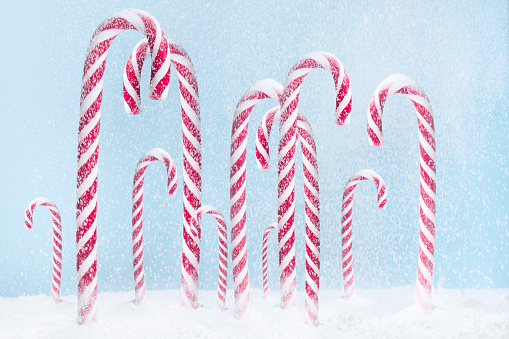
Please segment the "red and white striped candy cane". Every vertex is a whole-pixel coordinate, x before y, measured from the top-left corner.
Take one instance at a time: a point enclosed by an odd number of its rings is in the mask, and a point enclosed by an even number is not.
[[[30,202],[25,211],[25,225],[28,229],[32,229],[33,223],[33,210],[38,206],[46,206],[51,211],[53,226],[53,274],[51,290],[51,297],[54,303],[60,303],[60,297],[61,274],[62,258],[62,230],[60,213],[58,207],[48,199],[43,197],[39,197]]]
[[[353,201],[354,191],[358,183],[363,180],[371,180],[376,184],[378,192],[378,207],[381,209],[385,208],[387,201],[387,188],[382,178],[375,172],[369,169],[365,169],[357,172],[348,180],[345,186],[343,194],[342,213],[341,238],[342,240],[342,263],[343,269],[344,291],[345,299],[349,300],[353,297],[354,289],[353,263],[352,246],[352,221]]]
[[[219,238],[219,271],[218,286],[217,305],[220,311],[225,311],[225,303],[227,280],[227,258],[228,254],[227,235],[227,229],[224,218],[220,212],[210,205],[204,205],[197,209],[193,216],[191,226],[188,232],[193,238],[198,247],[197,254],[191,253],[186,253],[192,265],[193,269],[189,275],[185,275],[181,278],[187,280],[187,284],[182,284],[181,294],[182,292],[182,300],[185,301],[185,305],[194,308],[198,308],[198,287],[199,269],[200,255],[201,233],[201,218],[203,214],[209,214],[214,216],[217,222]],[[182,271],[187,273],[189,271]]]
[[[154,161],[160,161],[164,163],[167,171],[167,193],[174,196],[177,186],[177,171],[173,161],[167,152],[160,148],[153,148],[145,153],[140,159],[136,167],[133,183],[132,202],[132,231],[133,253],[133,266],[135,290],[135,304],[140,305],[144,302],[145,290],[143,251],[143,194],[145,171],[149,164]]]
[[[199,249],[188,232],[192,216],[201,205],[201,124],[198,88],[197,81],[193,64],[187,52],[177,43],[168,38],[168,47],[171,53],[171,61],[176,68],[179,81],[181,105],[183,149],[183,191],[184,195],[183,210],[183,233],[182,284],[188,283],[183,276],[192,273],[193,268],[186,253],[193,253],[194,257]],[[141,112],[140,99],[140,80],[142,65],[147,55],[148,41],[144,39],[135,46],[128,59],[124,73],[124,106],[128,114],[136,114]],[[182,300],[182,305],[186,304],[187,300]]]
[[[318,302],[320,263],[320,214],[319,197],[318,166],[316,148],[314,137],[311,126],[305,117],[298,111],[297,125],[302,154],[304,181],[305,202],[306,238],[306,295],[305,299],[306,321],[309,324],[318,325]],[[280,112],[279,107],[274,107],[264,115],[257,130],[256,151],[258,166],[265,169],[269,167],[270,162],[269,143],[271,128],[274,123],[280,120]]]
[[[351,107],[351,93],[348,76],[343,65],[334,55],[324,52],[315,52],[305,56],[294,65],[287,76],[283,94],[281,109],[281,117],[279,133],[278,170],[278,206],[279,244],[280,252],[281,308],[295,305],[296,276],[295,271],[295,230],[294,223],[295,203],[294,199],[295,193],[295,153],[297,137],[297,111],[300,89],[304,77],[312,70],[316,68],[322,68],[330,71],[333,77],[336,91],[336,110],[335,123],[341,125],[348,124]]]
[[[235,112],[232,126],[231,143],[230,168],[230,200],[231,234],[232,257],[235,303],[235,316],[242,319],[247,313],[249,302],[249,282],[247,252],[246,229],[246,164],[247,134],[250,114],[255,104],[260,100],[270,98],[275,100],[279,105],[282,93],[282,85],[274,80],[266,79],[258,82],[251,86],[244,94],[238,103]]]
[[[404,94],[411,99],[416,109],[419,133],[420,165],[420,220],[419,243],[419,255],[417,275],[417,299],[421,310],[425,313],[429,313],[431,309],[432,281],[434,262],[435,226],[436,212],[436,149],[433,114],[429,99],[419,85],[408,76],[400,74],[394,74],[385,79],[376,89],[371,99],[367,116],[367,130],[370,144],[379,147],[382,143],[382,123],[383,107],[388,96],[397,93]]]
[[[78,295],[78,324],[95,322],[97,318],[97,259],[96,234],[98,160],[100,121],[100,111],[102,100],[103,81],[107,52],[115,37],[124,30],[133,29],[138,30],[148,38],[152,59],[150,97],[157,100],[164,99],[167,93],[167,86],[169,81],[170,61],[168,54],[168,43],[160,25],[149,13],[134,9],[126,9],[118,12],[109,17],[100,24],[90,41],[84,66],[80,105],[80,112],[77,179],[77,229],[76,233],[77,247]]]
[[[267,261],[268,255],[268,237],[272,229],[277,228],[277,223],[275,222],[266,227],[266,228],[264,232],[262,244],[262,266],[263,282],[264,298],[267,298],[269,289],[268,282],[268,265]]]

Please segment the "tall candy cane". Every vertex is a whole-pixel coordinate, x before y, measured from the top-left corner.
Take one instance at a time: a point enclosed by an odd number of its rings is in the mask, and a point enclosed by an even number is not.
[[[246,158],[248,123],[250,114],[255,104],[260,100],[270,98],[275,100],[279,105],[282,93],[282,85],[273,80],[267,79],[258,82],[251,86],[244,94],[238,103],[235,112],[232,126],[231,143],[230,168],[230,205],[232,258],[235,302],[235,317],[242,318],[246,315],[249,304],[249,283],[247,253],[246,230]]]
[[[296,287],[295,262],[295,230],[294,223],[295,203],[294,199],[295,193],[295,155],[297,136],[297,111],[300,89],[304,77],[312,70],[316,68],[322,68],[330,71],[333,77],[336,91],[336,109],[335,124],[344,125],[348,123],[351,109],[351,93],[348,76],[343,65],[334,55],[324,52],[315,52],[305,56],[294,65],[287,76],[283,94],[281,109],[281,117],[279,133],[278,172],[278,207],[279,243],[281,298],[281,307],[284,308],[295,305],[296,301],[295,291]],[[319,248],[319,242],[315,245]]]
[[[32,229],[33,223],[33,210],[38,206],[47,206],[51,213],[53,224],[53,274],[51,290],[51,297],[54,303],[59,303],[60,301],[61,268],[62,264],[62,230],[60,213],[58,207],[52,202],[46,198],[42,197],[39,197],[30,202],[25,211],[25,225],[28,229]]]
[[[167,193],[174,196],[177,186],[177,173],[175,165],[168,153],[162,149],[158,148],[153,148],[144,154],[140,159],[136,167],[133,183],[132,202],[132,231],[133,253],[133,266],[135,290],[135,304],[140,305],[144,302],[145,290],[143,251],[143,198],[144,178],[146,169],[151,162],[156,161],[160,161],[164,163],[167,171]]]
[[[376,184],[378,192],[378,207],[381,209],[385,208],[387,201],[387,188],[382,178],[375,172],[369,169],[365,169],[357,172],[349,179],[345,186],[343,194],[342,213],[341,238],[342,240],[342,258],[343,274],[345,299],[349,300],[353,297],[354,289],[353,262],[352,249],[352,221],[353,201],[354,191],[358,183],[363,180],[371,180]]]
[[[301,143],[301,148],[303,165],[305,200],[306,240],[306,295],[305,299],[306,321],[309,324],[318,325],[318,302],[319,282],[320,260],[320,217],[318,171],[318,164],[317,159],[316,146],[311,126],[304,116],[299,111],[297,120],[297,124],[299,139]],[[267,169],[270,163],[269,143],[271,128],[274,123],[280,120],[279,107],[275,107],[267,112],[263,117],[257,130],[256,151],[258,165],[260,168]]]
[[[277,228],[277,222],[276,224],[275,222],[266,227],[266,228],[264,232],[262,243],[262,268],[263,280],[264,298],[267,298],[268,296],[269,289],[268,284],[268,265],[267,261],[268,257],[268,237],[272,229]]]
[[[227,279],[227,258],[228,254],[227,239],[227,231],[224,218],[220,212],[210,205],[204,205],[196,210],[196,212],[193,216],[191,226],[188,231],[197,245],[198,251],[196,256],[191,253],[187,253],[187,257],[190,259],[190,263],[193,267],[192,274],[183,276],[182,279],[186,280],[188,284],[183,284],[181,290],[182,298],[187,306],[194,308],[198,308],[198,287],[199,267],[200,255],[201,233],[201,220],[202,214],[209,214],[214,216],[217,222],[219,237],[219,271],[218,286],[217,305],[220,311],[225,311],[225,303]]]
[[[194,67],[192,62],[186,51],[174,41],[168,39],[168,47],[171,53],[171,60],[177,71],[180,89],[182,123],[183,153],[183,191],[184,195],[183,210],[183,246],[182,269],[182,286],[188,283],[183,277],[192,273],[193,268],[187,255],[189,252],[194,257],[199,249],[188,232],[192,216],[201,204],[201,124],[198,88]],[[140,80],[142,65],[148,53],[149,44],[147,40],[143,39],[133,49],[128,59],[124,73],[124,106],[128,114],[137,114],[141,112],[140,99]],[[185,305],[187,301],[183,299],[181,304]]]
[[[434,126],[434,121],[431,106],[428,98],[419,85],[408,76],[400,74],[394,74],[385,79],[377,88],[372,96],[367,117],[367,130],[370,144],[379,147],[382,143],[382,123],[383,107],[388,96],[397,93],[404,94],[411,99],[416,109],[419,133],[420,165],[420,220],[419,243],[419,255],[417,275],[417,299],[421,310],[425,313],[429,313],[431,309],[432,283],[434,260],[435,226],[436,212],[436,150]]]
[[[117,12],[103,21],[96,30],[89,44],[84,67],[81,92],[78,155],[76,220],[77,226],[76,236],[77,246],[78,302],[78,324],[95,322],[97,318],[97,251],[96,247],[97,211],[97,193],[100,117],[100,111],[102,100],[103,81],[107,52],[115,37],[124,30],[133,29],[138,30],[148,38],[152,59],[150,97],[157,100],[164,99],[167,94],[167,86],[169,81],[170,61],[168,55],[168,43],[160,25],[149,13],[135,9],[128,9]]]

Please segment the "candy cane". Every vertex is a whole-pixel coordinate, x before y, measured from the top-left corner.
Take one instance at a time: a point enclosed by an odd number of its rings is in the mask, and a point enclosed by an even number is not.
[[[47,206],[51,213],[53,224],[53,274],[51,290],[51,297],[54,303],[59,303],[60,301],[61,268],[62,264],[62,230],[60,213],[58,207],[48,199],[43,197],[40,197],[33,200],[27,207],[25,213],[25,225],[28,229],[32,229],[33,223],[33,210],[38,206]]]
[[[417,275],[417,299],[421,310],[425,313],[429,313],[431,309],[432,279],[433,273],[436,208],[436,150],[434,126],[434,121],[431,106],[428,98],[419,85],[408,76],[400,74],[394,74],[385,79],[376,89],[371,99],[367,117],[367,130],[370,144],[379,147],[382,143],[382,123],[383,107],[388,96],[397,93],[404,94],[411,99],[416,109],[419,133],[420,165],[420,220],[419,243],[419,255]]]
[[[273,80],[267,79],[258,82],[251,86],[244,94],[238,103],[235,112],[232,126],[231,143],[230,170],[230,205],[232,258],[235,301],[235,317],[242,318],[246,316],[249,305],[249,282],[247,252],[246,227],[246,158],[248,123],[250,114],[256,103],[260,100],[270,98],[279,103],[282,93],[282,85]]]
[[[161,26],[151,15],[143,11],[132,9],[128,9],[117,12],[102,22],[96,30],[89,44],[83,72],[80,109],[77,184],[77,229],[76,233],[77,249],[78,295],[78,324],[95,322],[97,318],[97,263],[96,232],[98,161],[100,118],[100,109],[102,101],[103,78],[106,60],[107,52],[115,37],[124,30],[135,29],[143,33],[148,39],[153,60],[151,74],[150,98],[158,100],[166,98],[167,92],[167,86],[169,81],[170,61],[168,55],[168,44]]]
[[[321,68],[330,71],[334,79],[336,94],[336,111],[335,124],[344,125],[348,123],[351,109],[351,93],[348,76],[343,65],[334,55],[324,52],[315,52],[305,56],[294,65],[287,76],[283,94],[281,109],[281,117],[279,133],[278,172],[278,203],[279,247],[281,291],[281,308],[295,305],[296,276],[295,271],[295,233],[294,222],[295,204],[294,200],[295,192],[295,153],[297,137],[297,111],[300,89],[303,79],[312,69]],[[316,243],[317,249],[320,243]]]
[[[182,47],[168,38],[168,47],[171,53],[171,60],[176,68],[179,80],[182,118],[183,156],[183,191],[184,195],[183,210],[183,242],[182,275],[181,283],[185,285],[187,281],[183,277],[192,273],[193,268],[189,263],[186,253],[191,253],[195,256],[198,249],[188,231],[192,216],[197,208],[201,206],[201,128],[200,111],[197,81],[193,64],[188,54]],[[141,112],[140,101],[140,79],[142,66],[147,54],[149,46],[147,40],[143,39],[135,46],[128,59],[124,73],[124,106],[128,114],[137,114]],[[182,306],[188,302],[183,299]]]
[[[306,295],[305,299],[306,321],[309,324],[318,325],[318,303],[320,260],[320,222],[319,199],[318,166],[316,150],[316,146],[311,126],[304,116],[299,111],[297,121],[298,134],[301,146],[304,180],[306,228]],[[267,112],[263,117],[257,130],[256,151],[258,166],[264,169],[269,168],[270,160],[269,143],[271,128],[274,123],[280,120],[279,107],[275,107]]]
[[[219,237],[219,271],[218,286],[217,305],[220,311],[225,311],[225,303],[227,279],[227,258],[228,254],[227,241],[227,231],[224,218],[220,212],[210,205],[204,205],[196,210],[196,212],[193,216],[191,226],[188,231],[197,245],[198,251],[196,256],[194,253],[187,253],[187,258],[191,259],[189,264],[193,266],[192,274],[183,276],[183,279],[186,279],[187,283],[182,285],[181,294],[182,292],[182,300],[186,301],[186,306],[194,308],[198,308],[198,287],[199,267],[200,255],[201,233],[201,218],[202,214],[209,214],[214,216],[217,222]]]
[[[133,183],[132,202],[132,231],[133,253],[133,266],[135,290],[135,304],[140,305],[144,302],[145,288],[144,272],[143,253],[143,192],[145,171],[149,164],[154,161],[160,161],[164,163],[167,171],[167,193],[174,196],[177,186],[177,173],[175,165],[168,153],[162,149],[158,148],[153,148],[144,154],[140,159],[136,167]]]
[[[354,289],[353,263],[352,248],[352,215],[354,191],[358,183],[363,180],[371,180],[376,184],[378,192],[378,207],[381,209],[385,208],[387,201],[387,188],[382,178],[375,172],[369,169],[365,169],[359,171],[349,179],[345,186],[343,195],[342,214],[341,236],[342,242],[342,263],[343,269],[344,291],[345,299],[349,300],[353,297]]]
[[[267,265],[268,251],[268,237],[272,229],[277,228],[277,222],[276,224],[275,222],[266,227],[266,228],[264,232],[262,244],[262,268],[263,280],[264,298],[268,298],[268,289],[269,291],[268,282],[268,269]]]

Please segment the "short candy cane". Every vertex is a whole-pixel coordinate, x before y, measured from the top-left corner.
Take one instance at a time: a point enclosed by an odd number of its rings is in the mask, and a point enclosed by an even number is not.
[[[38,206],[46,206],[51,212],[53,224],[53,274],[51,290],[51,297],[54,303],[59,303],[60,301],[61,268],[62,264],[62,230],[60,213],[58,207],[52,202],[46,198],[40,197],[33,200],[27,207],[25,213],[25,226],[29,229],[31,229],[33,224],[33,210]]]
[[[162,149],[158,148],[153,148],[144,154],[140,159],[136,167],[133,183],[132,202],[132,232],[133,254],[133,266],[135,290],[135,304],[140,305],[144,302],[145,290],[143,251],[143,192],[145,172],[149,164],[154,161],[160,161],[164,163],[167,171],[167,193],[174,196],[177,186],[177,173],[175,165],[168,153]]]
[[[275,222],[266,227],[266,228],[264,232],[262,243],[262,268],[263,280],[264,298],[267,298],[268,296],[269,289],[268,284],[268,265],[267,261],[268,257],[268,238],[271,230],[275,228],[277,228],[277,222],[276,224]]]
[[[191,226],[188,232],[193,238],[198,247],[197,255],[190,253],[186,253],[189,260],[189,266],[194,267],[190,274],[186,274],[190,270],[183,270],[183,280],[185,279],[187,283],[182,285],[181,292],[183,301],[187,307],[198,308],[198,287],[199,269],[200,255],[201,233],[201,218],[203,214],[209,214],[215,217],[217,223],[219,238],[219,271],[218,284],[217,305],[220,311],[225,311],[225,303],[227,280],[227,258],[228,254],[227,237],[227,230],[224,218],[220,212],[210,205],[204,205],[197,209],[193,216]]]
[[[305,203],[306,237],[306,294],[305,299],[306,321],[309,324],[318,325],[318,308],[320,261],[320,208],[318,174],[318,166],[316,148],[313,132],[311,126],[305,117],[299,111],[297,121],[298,135],[301,146],[304,181]],[[269,168],[270,160],[269,145],[270,133],[272,125],[280,120],[280,114],[279,107],[274,107],[264,115],[257,130],[256,149],[257,162],[259,167],[265,169]]]
[[[406,95],[412,102],[416,110],[419,134],[420,166],[420,203],[419,256],[417,274],[417,299],[419,307],[423,313],[431,313],[432,282],[434,263],[435,226],[436,214],[436,149],[434,125],[434,121],[431,106],[428,98],[420,86],[408,76],[400,74],[394,74],[385,79],[376,89],[371,99],[367,116],[367,130],[370,144],[379,147],[382,143],[382,118],[385,101],[391,94],[400,93]]]
[[[381,209],[385,208],[387,201],[387,188],[382,178],[375,172],[369,169],[365,169],[359,171],[349,179],[345,186],[343,196],[341,233],[342,245],[342,261],[345,299],[349,300],[353,297],[354,289],[353,262],[352,247],[352,220],[353,202],[354,190],[359,182],[365,180],[371,180],[376,184],[378,192],[378,207]]]

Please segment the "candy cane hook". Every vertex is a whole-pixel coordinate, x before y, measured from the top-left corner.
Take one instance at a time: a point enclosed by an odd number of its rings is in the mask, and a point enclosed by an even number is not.
[[[349,300],[353,297],[354,289],[353,262],[352,247],[352,222],[353,202],[354,190],[359,182],[365,180],[371,180],[376,184],[378,192],[378,206],[381,210],[386,207],[387,199],[387,188],[382,178],[375,172],[369,169],[365,169],[357,172],[348,180],[345,186],[343,194],[342,213],[341,235],[342,243],[342,261],[345,299]]]
[[[382,143],[382,121],[383,109],[386,99],[391,95],[397,93],[405,94],[412,102],[416,108],[419,133],[420,167],[420,211],[419,244],[419,255],[417,275],[417,298],[420,309],[425,313],[431,312],[432,282],[434,263],[435,224],[436,216],[436,148],[433,116],[431,106],[428,98],[420,86],[408,76],[400,74],[394,74],[385,79],[376,89],[371,99],[367,116],[367,130],[370,144],[379,147]]]
[[[107,54],[109,48],[115,37],[124,30],[133,29],[138,30],[146,36],[149,43],[152,59],[150,98],[158,100],[163,99],[167,96],[170,67],[170,59],[168,55],[168,43],[160,25],[151,15],[146,12],[134,9],[126,9],[118,12],[105,19],[96,30],[89,44],[84,67],[81,92],[78,155],[76,219],[77,227],[76,235],[77,249],[78,295],[78,324],[93,323],[97,320],[97,250],[96,246],[98,161],[99,151],[100,111],[102,101],[103,79]]]
[[[167,193],[174,196],[177,186],[177,171],[173,161],[167,152],[159,148],[153,148],[145,153],[140,159],[136,167],[133,183],[132,200],[132,232],[133,254],[133,266],[135,290],[135,304],[140,305],[144,302],[145,290],[144,264],[143,257],[143,194],[145,171],[149,164],[154,161],[160,161],[164,163],[167,173]]]
[[[246,316],[249,305],[249,282],[247,252],[246,225],[246,158],[248,125],[251,112],[258,101],[263,99],[270,98],[280,104],[283,86],[274,80],[266,79],[253,84],[244,94],[237,104],[232,125],[230,165],[230,203],[232,259],[234,287],[235,309],[235,314],[236,318],[242,318]]]
[[[316,148],[313,132],[311,126],[305,117],[298,111],[297,125],[302,155],[304,181],[305,203],[306,237],[306,294],[305,299],[306,321],[309,324],[318,325],[318,303],[320,263],[320,212],[318,174],[318,166]],[[269,143],[271,128],[274,123],[280,120],[280,112],[279,107],[274,107],[264,115],[257,130],[256,149],[257,160],[259,168],[268,169],[270,162]]]
[[[30,202],[25,211],[25,225],[28,229],[32,229],[33,223],[33,212],[36,206],[46,206],[51,211],[53,226],[53,274],[51,290],[51,297],[54,303],[59,303],[60,301],[61,268],[62,264],[62,230],[60,213],[58,207],[48,199],[43,197],[39,197]]]
[[[183,201],[183,245],[182,269],[188,273],[182,271],[183,275],[190,274],[193,269],[188,263],[187,252],[196,257],[197,247],[188,231],[192,216],[201,205],[202,164],[201,159],[201,124],[198,87],[194,66],[187,52],[178,44],[172,40],[168,38],[168,48],[171,53],[171,61],[176,68],[179,81],[181,106],[183,151]],[[147,39],[143,39],[134,48],[129,57],[125,68],[123,85],[124,91],[124,106],[128,114],[137,114],[141,112],[140,99],[140,79],[143,62],[147,56],[149,45]],[[186,284],[186,280],[182,280],[181,284]],[[187,301],[182,300],[183,305]]]
[[[197,245],[197,255],[195,256],[188,252],[186,257],[190,259],[189,266],[193,267],[191,274],[187,274],[188,270],[183,270],[182,280],[186,280],[186,284],[181,285],[182,300],[187,307],[198,308],[198,288],[199,266],[200,256],[201,234],[201,218],[203,214],[209,214],[215,217],[217,222],[219,238],[219,274],[218,283],[217,306],[220,311],[225,311],[225,303],[227,280],[227,258],[228,254],[227,237],[227,229],[224,218],[220,212],[210,205],[204,205],[196,210],[196,212],[193,216],[191,226],[188,232],[193,237],[194,241]]]
[[[281,109],[281,116],[279,134],[278,167],[278,205],[279,245],[281,293],[281,308],[292,307],[296,302],[295,292],[296,288],[295,261],[295,229],[294,224],[295,202],[295,154],[297,138],[297,108],[299,100],[300,89],[304,77],[312,70],[316,68],[322,68],[330,71],[333,77],[336,91],[336,106],[335,123],[341,125],[348,124],[352,97],[347,73],[343,65],[334,55],[324,52],[315,52],[305,56],[294,65],[288,74],[284,88]]]

